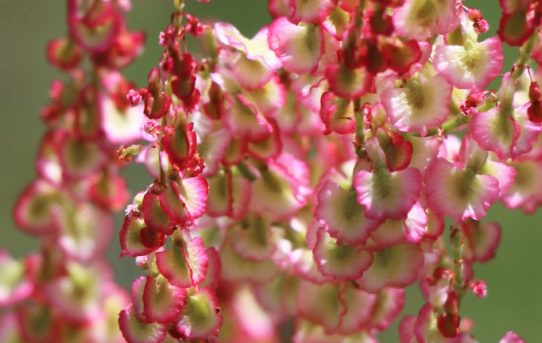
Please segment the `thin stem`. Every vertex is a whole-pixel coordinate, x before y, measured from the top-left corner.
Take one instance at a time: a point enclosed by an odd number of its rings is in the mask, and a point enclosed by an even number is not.
[[[450,238],[454,268],[454,281],[453,285],[458,295],[458,298],[459,304],[465,292],[464,278],[463,271],[463,245],[464,247],[461,231],[456,227],[452,227]]]
[[[363,158],[365,155],[363,149],[365,141],[365,127],[363,109],[361,105],[361,101],[359,99],[355,99],[354,102],[355,128],[355,150],[356,154],[359,158]]]

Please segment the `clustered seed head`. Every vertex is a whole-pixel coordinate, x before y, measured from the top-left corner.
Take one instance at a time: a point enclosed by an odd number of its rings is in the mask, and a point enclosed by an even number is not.
[[[471,320],[460,315],[462,299],[470,293],[484,298],[492,286],[474,277],[474,265],[492,260],[500,241],[501,227],[485,218],[490,207],[500,201],[508,208],[532,213],[542,202],[542,100],[538,84],[542,76],[529,62],[541,62],[539,31],[542,0],[500,1],[503,14],[497,35],[483,40],[478,35],[488,32],[488,24],[479,10],[467,7],[459,0],[268,0],[272,21],[251,38],[244,37],[234,26],[223,22],[203,22],[186,12],[183,0],[176,0],[170,22],[157,38],[163,51],[156,66],[148,74],[146,87],[136,89],[117,73],[141,51],[142,34],[127,32],[122,17],[124,1],[68,1],[69,36],[49,44],[48,57],[54,65],[72,74],[70,83],[54,83],[51,89],[52,104],[45,109],[43,119],[51,127],[38,156],[39,179],[24,192],[15,210],[21,228],[44,237],[43,254],[30,259],[26,267],[5,255],[0,261],[21,275],[9,288],[10,299],[26,305],[29,298],[40,306],[24,307],[4,321],[47,313],[53,322],[60,315],[75,320],[102,317],[104,294],[115,294],[124,308],[119,315],[120,330],[128,342],[212,341],[233,342],[278,341],[289,323],[294,323],[293,342],[373,342],[402,313],[406,287],[417,282],[425,299],[417,314],[402,317],[399,328],[401,342],[474,342]],[[97,220],[125,204],[124,182],[116,174],[120,166],[134,161],[145,165],[154,181],[128,205],[119,238],[123,255],[133,257],[145,274],[133,282],[128,303],[118,288],[104,287],[102,265],[95,262],[107,226]],[[503,43],[521,47],[517,64],[499,80],[503,68]],[[37,296],[49,288],[67,298],[55,301]],[[78,67],[87,53],[94,69],[86,73]],[[509,331],[500,343],[524,341]],[[188,51],[188,35],[200,44],[197,52]],[[452,222],[449,232],[444,228],[446,219]],[[497,91],[487,88],[500,80]]]
[[[50,90],[50,103],[43,109],[42,118],[46,127],[36,158],[36,178],[23,192],[14,207],[14,218],[21,230],[40,239],[40,251],[21,260],[14,259],[2,251],[0,261],[0,305],[9,309],[0,317],[0,342],[123,342],[121,331],[116,328],[118,313],[128,303],[128,295],[114,280],[112,271],[105,259],[105,252],[114,227],[112,214],[123,209],[130,198],[125,183],[119,172],[121,168],[116,152],[119,144],[132,144],[140,139],[143,114],[126,100],[126,93],[132,86],[119,71],[134,60],[142,50],[145,34],[128,30],[123,16],[130,4],[126,1],[83,1],[69,0],[67,13],[68,33],[63,37],[51,40],[47,47],[47,58],[51,64],[66,73],[65,81],[53,81]]]

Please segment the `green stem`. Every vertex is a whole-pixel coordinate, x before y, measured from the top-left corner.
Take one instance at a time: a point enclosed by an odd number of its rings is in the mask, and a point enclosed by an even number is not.
[[[166,181],[165,174],[161,161],[162,161],[161,154],[161,153],[163,149],[162,139],[164,136],[164,128],[166,125],[166,117],[165,115],[162,119],[161,124],[161,132],[159,142],[158,153],[158,157],[159,177],[159,182],[161,185],[165,185]]]
[[[365,141],[365,128],[364,117],[360,100],[356,99],[354,102],[355,128],[355,150],[356,154],[359,158],[363,158],[365,155],[363,148]]]
[[[452,105],[451,110],[454,114],[454,116],[446,121],[440,128],[435,128],[428,130],[425,136],[435,136],[442,133],[445,134],[452,132],[456,129],[469,122],[471,118],[470,116],[467,116],[460,112],[456,106]],[[411,134],[415,136],[419,136],[419,134]]]
[[[520,55],[513,68],[511,72],[511,84],[507,86],[504,90],[503,95],[500,102],[500,108],[499,113],[503,118],[507,118],[509,114],[513,112],[513,104],[515,93],[516,84],[519,79],[523,73],[531,56],[531,53],[537,39],[537,33],[531,35],[531,36],[524,45],[520,48]]]
[[[456,227],[452,227],[450,238],[454,268],[454,289],[457,291],[459,304],[465,292],[464,278],[463,271],[463,241],[461,231]]]
[[[531,56],[531,53],[537,39],[537,35],[538,34],[534,33],[521,48],[519,57],[515,65],[515,69],[512,73],[512,79],[515,83],[523,73],[527,64],[527,63]]]
[[[256,181],[258,178],[247,166],[244,162],[240,162],[236,165],[238,170],[242,176],[252,182]]]
[[[180,12],[182,12],[184,9],[185,3],[184,5],[184,0],[173,0],[173,4],[176,10]]]

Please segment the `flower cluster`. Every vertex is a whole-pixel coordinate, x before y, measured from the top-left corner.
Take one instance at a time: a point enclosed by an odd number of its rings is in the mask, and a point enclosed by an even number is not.
[[[201,98],[199,74],[204,72],[205,65],[195,59],[186,49],[186,35],[200,35],[203,27],[196,18],[183,12],[183,3],[178,1],[170,23],[160,35],[160,44],[164,49],[158,65],[148,73],[148,86],[137,91],[132,88],[127,94],[128,101],[135,106],[142,103],[142,112],[145,116],[144,138],[148,141],[148,145],[134,145],[121,150],[121,155],[132,158],[137,156],[137,160],[145,164],[155,180],[145,191],[138,193],[126,210],[126,215],[120,235],[122,254],[136,258],[137,265],[146,271],[148,275],[140,277],[133,282],[131,289],[131,303],[119,314],[119,326],[127,342],[159,342],[177,339],[201,339],[216,336],[222,320],[216,297],[215,287],[219,277],[220,263],[217,251],[213,248],[206,249],[202,238],[192,234],[192,226],[207,211],[208,181],[203,175],[204,162],[197,149],[197,138],[194,119],[191,115],[200,104]]]
[[[538,83],[542,78],[529,62],[542,63],[542,45],[539,30],[542,0],[501,0],[503,13],[497,37],[480,38],[490,28],[480,11],[463,5],[461,0],[268,0],[272,21],[249,40],[232,25],[221,22],[202,22],[187,12],[183,0],[173,0],[175,10],[158,40],[163,49],[157,65],[148,74],[146,87],[135,89],[116,70],[128,64],[140,50],[142,35],[126,31],[121,12],[129,5],[123,0],[70,0],[68,10],[69,36],[51,43],[47,54],[54,65],[71,72],[70,82],[52,84],[52,102],[42,116],[50,128],[40,149],[37,166],[39,177],[24,193],[14,211],[21,228],[43,237],[42,254],[22,264],[2,254],[0,262],[10,272],[0,300],[20,303],[16,316],[6,316],[0,325],[2,335],[15,320],[23,335],[36,332],[23,325],[48,323],[49,332],[69,334],[106,324],[122,306],[118,321],[124,339],[132,343],[187,341],[260,342],[278,341],[293,322],[293,342],[372,342],[402,314],[406,287],[418,283],[425,299],[417,314],[402,317],[399,329],[401,342],[474,342],[471,319],[461,317],[460,306],[465,296],[485,297],[492,286],[474,277],[474,265],[492,260],[500,241],[500,225],[486,220],[488,209],[497,202],[531,214],[542,202],[542,95]],[[145,274],[134,281],[127,299],[97,261],[111,225],[108,212],[123,206],[127,194],[117,173],[119,166],[132,160],[145,165],[154,181],[128,205],[120,235],[123,256],[132,256]],[[517,63],[503,75],[503,42],[521,47]],[[83,51],[87,52],[94,69],[85,74],[79,66]],[[501,343],[524,341],[511,331],[502,338]],[[200,44],[198,53],[188,51],[194,41]],[[497,91],[487,89],[500,79]]]
[[[503,63],[502,40],[509,42],[505,18],[498,37],[478,39],[489,27],[480,12],[453,1],[318,1],[270,0],[268,4],[273,21],[249,40],[230,24],[219,22],[204,24],[184,13],[181,0],[169,26],[160,34],[160,43],[165,49],[158,66],[148,74],[148,87],[128,93],[133,104],[143,101],[149,145],[142,147],[137,159],[146,164],[156,181],[133,199],[120,235],[124,254],[138,257],[138,264],[149,273],[132,284],[132,303],[119,318],[125,337],[132,342],[158,342],[170,337],[191,339],[215,337],[221,319],[217,306],[226,319],[220,340],[229,341],[276,339],[279,325],[295,318],[295,342],[334,341],[346,337],[354,341],[372,341],[400,314],[404,301],[404,288],[418,280],[426,300],[417,316],[405,316],[400,326],[402,341],[472,341],[470,320],[459,317],[459,302],[468,291],[481,298],[488,293],[484,281],[474,279],[472,264],[492,259],[500,239],[499,224],[483,221],[489,207],[499,200],[509,207],[532,211],[542,199],[536,175],[540,169],[540,91],[526,63],[537,37],[530,29],[519,62],[504,77],[498,93],[485,89],[501,72]],[[194,35],[201,44],[200,61],[186,51],[186,34]],[[444,235],[446,217],[454,221],[450,235]],[[525,6],[536,15],[538,4]],[[450,252],[445,247],[450,236]]]
[[[122,336],[116,325],[118,313],[127,302],[127,294],[114,281],[113,273],[103,257],[114,227],[112,212],[121,210],[125,206],[129,196],[119,170],[122,165],[116,155],[117,146],[137,140],[141,135],[142,114],[130,106],[124,95],[131,86],[118,71],[132,61],[143,49],[144,33],[127,31],[124,15],[130,5],[128,1],[83,1],[69,0],[67,16],[69,31],[66,36],[51,41],[47,48],[47,58],[52,65],[66,73],[66,81],[53,81],[50,90],[50,103],[43,110],[42,119],[47,128],[39,147],[35,165],[37,177],[22,193],[14,208],[15,221],[23,231],[40,239],[40,251],[21,260],[14,259],[4,252],[0,252],[0,306],[7,308],[0,319],[0,342],[122,342]]]

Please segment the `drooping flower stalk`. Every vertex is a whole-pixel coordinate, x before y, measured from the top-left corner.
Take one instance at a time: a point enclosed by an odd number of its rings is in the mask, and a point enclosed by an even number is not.
[[[42,119],[47,128],[39,147],[36,159],[36,178],[22,193],[14,208],[15,221],[21,230],[40,239],[40,251],[18,261],[2,253],[0,285],[0,303],[5,309],[0,320],[0,340],[4,342],[122,342],[122,335],[115,325],[118,311],[127,303],[127,294],[115,282],[112,271],[103,256],[113,229],[112,213],[125,207],[128,197],[124,181],[118,173],[122,165],[117,159],[116,150],[119,144],[128,144],[140,137],[141,116],[130,108],[125,96],[126,91],[132,87],[119,72],[142,51],[144,36],[142,32],[128,31],[123,15],[130,7],[129,1],[83,1],[69,0],[67,13],[68,33],[63,37],[51,41],[47,48],[47,58],[52,65],[66,73],[65,81],[53,81],[50,90],[50,103],[42,111]]]
[[[220,270],[220,263],[213,248],[206,249],[202,239],[192,234],[194,222],[205,213],[207,208],[208,182],[202,174],[205,165],[198,151],[194,111],[199,109],[201,74],[208,67],[205,61],[198,61],[187,51],[186,40],[188,35],[200,36],[204,26],[194,17],[184,12],[184,1],[174,1],[175,8],[169,24],[160,35],[160,44],[164,49],[157,67],[153,68],[148,75],[148,86],[137,91],[131,89],[128,94],[133,106],[143,103],[147,145],[139,145],[134,150],[140,161],[146,164],[155,180],[145,191],[138,193],[126,211],[126,215],[120,235],[122,254],[135,257],[138,265],[147,273],[133,282],[131,292],[131,302],[119,315],[119,325],[124,337],[129,342],[161,342],[165,340],[194,340],[216,337],[222,318],[217,303],[214,286]]]

